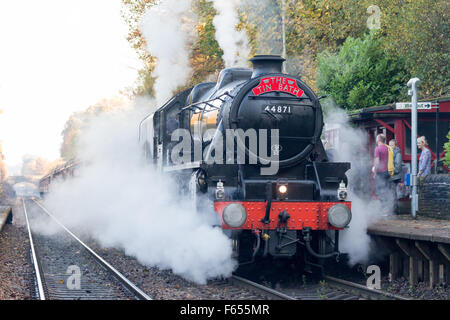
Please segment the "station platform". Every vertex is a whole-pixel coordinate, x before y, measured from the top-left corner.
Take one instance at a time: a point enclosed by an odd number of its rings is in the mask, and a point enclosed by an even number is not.
[[[367,231],[368,234],[373,235],[383,236],[426,241],[450,244],[450,220],[441,220],[417,216],[417,219],[413,219],[411,215],[393,215],[381,219],[369,225]]]
[[[367,229],[367,233],[381,246],[383,246],[389,253],[390,277],[393,281],[402,275],[409,280],[410,284],[414,285],[420,281],[429,282],[430,287],[443,283],[450,284],[450,220],[441,220],[418,215],[415,220],[409,215],[394,215],[392,216],[384,217],[370,224]]]

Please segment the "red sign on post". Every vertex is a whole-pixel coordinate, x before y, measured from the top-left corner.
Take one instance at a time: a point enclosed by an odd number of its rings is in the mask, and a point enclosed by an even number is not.
[[[268,77],[266,78],[262,78],[259,85],[252,90],[253,94],[257,96],[264,93],[274,91],[279,91],[284,92],[300,97],[305,93],[299,88],[295,79],[284,77]]]

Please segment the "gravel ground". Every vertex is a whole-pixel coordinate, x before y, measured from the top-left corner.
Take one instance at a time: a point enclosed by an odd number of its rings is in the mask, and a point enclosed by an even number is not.
[[[268,300],[266,296],[245,289],[232,286],[221,280],[208,281],[207,285],[200,285],[186,280],[174,274],[169,270],[160,270],[155,267],[147,267],[140,264],[135,258],[127,256],[121,250],[110,248],[106,249],[100,247],[91,241],[87,244],[101,256],[145,292],[153,299],[158,300],[202,300],[206,299],[213,300]]]
[[[382,279],[381,287],[388,292],[400,295],[414,299],[425,300],[450,300],[450,291],[448,285],[439,285],[432,289],[429,288],[429,284],[425,282],[421,282],[414,286],[410,286],[408,280],[403,277],[397,280],[390,282],[388,281],[387,277]]]
[[[33,271],[30,259],[29,243],[27,230],[21,223],[20,218],[16,219],[16,211],[14,214],[13,224],[6,224],[0,233],[0,300],[23,300],[32,298],[33,278]]]
[[[434,300],[450,300],[450,289],[448,284],[442,284],[432,289],[429,288],[429,284],[426,282],[420,282],[414,286],[409,285],[408,279],[402,277],[394,281],[390,282],[387,275],[382,272],[381,281],[381,289],[388,292],[398,295],[413,299]],[[337,267],[335,267],[333,271],[329,270],[328,274],[339,278],[365,285],[367,277],[363,272],[366,268],[364,265],[357,265],[352,268],[349,267],[344,264],[342,264]],[[373,264],[380,265],[381,270],[389,270],[389,265],[386,260],[382,263],[379,261]]]

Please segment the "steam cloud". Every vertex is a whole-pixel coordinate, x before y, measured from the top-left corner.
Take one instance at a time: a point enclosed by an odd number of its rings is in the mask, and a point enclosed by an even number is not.
[[[140,29],[147,43],[147,49],[150,54],[157,59],[157,63],[152,75],[156,77],[154,87],[157,105],[160,106],[170,98],[175,89],[185,84],[189,78],[191,71],[188,46],[195,38],[195,24],[196,18],[191,9],[191,0],[164,0],[149,8],[140,21]]]
[[[220,47],[224,51],[223,58],[226,67],[246,66],[250,52],[249,43],[245,30],[237,30],[236,27],[239,22],[239,19],[237,10],[241,0],[207,0],[213,3],[214,8],[216,9],[217,13],[213,20],[213,24],[215,28],[215,37]]]
[[[136,257],[143,264],[171,270],[175,273],[198,283],[205,283],[207,279],[219,276],[229,276],[238,264],[231,257],[232,253],[231,242],[220,229],[212,226],[217,218],[215,211],[197,212],[191,202],[177,194],[178,187],[174,181],[143,163],[137,135],[139,121],[150,112],[151,107],[159,106],[169,98],[177,87],[184,85],[190,74],[188,43],[192,40],[193,18],[190,0],[165,0],[151,7],[141,19],[140,28],[146,40],[150,54],[158,59],[154,74],[157,78],[154,88],[156,93],[156,105],[149,100],[135,102],[135,106],[110,114],[104,114],[92,120],[79,138],[78,157],[84,164],[77,171],[74,178],[52,184],[45,204],[65,224],[77,233],[92,237],[103,246],[122,248],[126,254]],[[54,231],[43,225],[41,231],[46,234]]]
[[[351,127],[346,112],[336,106],[334,102],[328,100],[323,104],[325,111],[325,122],[327,127],[333,126],[337,126],[339,131],[339,140],[338,147],[335,151],[333,161],[340,162],[351,162],[351,169],[347,172],[348,182],[349,200],[352,201],[352,220],[350,223],[349,228],[340,233],[340,250],[349,254],[349,262],[352,266],[357,263],[365,263],[369,259],[371,252],[371,240],[367,232],[367,228],[369,224],[377,219],[383,214],[389,213],[390,207],[383,206],[379,200],[371,199],[371,166],[370,159],[367,149],[367,134],[363,130]]]
[[[90,123],[89,128],[80,138],[80,159],[84,164],[76,173],[75,177],[62,182],[53,184],[44,204],[65,224],[80,234],[96,239],[102,246],[122,248],[127,255],[134,256],[143,264],[173,270],[173,272],[198,283],[205,283],[208,278],[230,275],[237,263],[231,259],[231,243],[219,228],[212,227],[202,215],[213,215],[214,212],[197,213],[190,202],[177,194],[177,187],[173,181],[143,163],[137,140],[137,125],[143,114],[130,108],[128,110],[98,117]]]

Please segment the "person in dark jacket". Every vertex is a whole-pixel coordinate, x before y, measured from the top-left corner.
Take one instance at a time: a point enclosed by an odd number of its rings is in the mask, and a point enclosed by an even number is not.
[[[393,191],[395,197],[394,198],[394,213],[398,213],[398,200],[397,187],[399,182],[401,182],[402,178],[402,156],[400,148],[398,147],[395,139],[391,139],[393,140],[390,140],[389,145],[393,150],[394,154],[394,174],[391,178]]]

